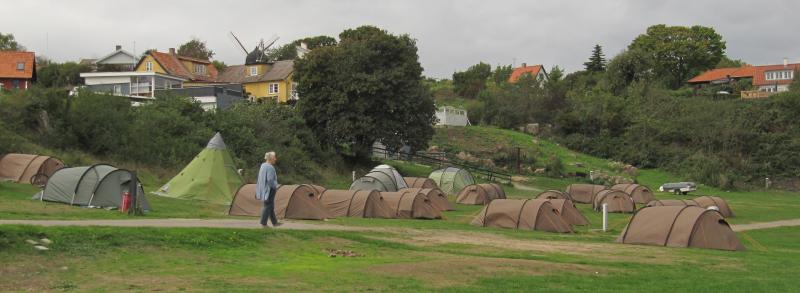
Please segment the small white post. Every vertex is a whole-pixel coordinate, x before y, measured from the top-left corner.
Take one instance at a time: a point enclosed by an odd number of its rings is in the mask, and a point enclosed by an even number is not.
[[[354,182],[356,178],[355,171],[352,171],[352,182]]]
[[[608,208],[607,210],[608,205],[607,203],[603,203],[602,208],[602,212],[603,220],[602,225],[602,229],[605,233],[608,229]]]

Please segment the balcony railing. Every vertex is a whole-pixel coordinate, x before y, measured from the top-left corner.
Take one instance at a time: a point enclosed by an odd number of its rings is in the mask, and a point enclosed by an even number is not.
[[[776,93],[772,92],[760,91],[755,90],[757,91],[742,91],[741,94],[741,98],[744,99],[760,99],[767,98],[772,95]]]

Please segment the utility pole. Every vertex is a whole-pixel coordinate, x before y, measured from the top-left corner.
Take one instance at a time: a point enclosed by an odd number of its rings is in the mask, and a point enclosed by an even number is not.
[[[521,147],[518,146],[516,147],[517,151],[517,173],[520,174],[521,174]]]

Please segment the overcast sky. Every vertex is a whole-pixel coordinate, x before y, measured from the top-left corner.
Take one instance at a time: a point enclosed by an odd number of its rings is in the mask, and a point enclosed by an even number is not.
[[[147,1],[66,1],[0,0],[0,32],[11,33],[30,50],[59,61],[101,57],[111,52],[117,43],[140,54],[145,48],[156,48],[162,52],[177,46],[194,36],[206,41],[209,47],[216,52],[215,58],[230,64],[242,64],[245,58],[228,35],[231,30],[250,48],[260,39],[278,35],[280,45],[305,36],[324,35],[337,36],[342,30],[368,24],[383,28],[394,34],[408,34],[417,40],[421,64],[428,76],[449,78],[452,74],[480,61],[492,64],[544,64],[547,68],[558,65],[570,72],[581,69],[595,43],[602,45],[609,58],[625,48],[630,41],[653,24],[713,26],[727,42],[727,55],[754,64],[780,64],[784,57],[800,63],[800,16],[800,0],[773,1],[448,1],[425,0],[421,1],[309,1],[303,0],[281,1]]]

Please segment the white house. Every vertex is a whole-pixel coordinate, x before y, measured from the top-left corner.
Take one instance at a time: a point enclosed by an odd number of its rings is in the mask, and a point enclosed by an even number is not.
[[[435,114],[437,119],[436,126],[464,126],[471,125],[468,119],[467,115],[467,111],[463,109],[450,106],[443,106],[438,108]]]

